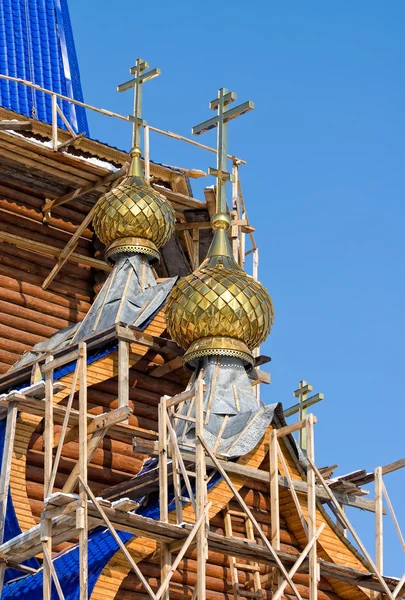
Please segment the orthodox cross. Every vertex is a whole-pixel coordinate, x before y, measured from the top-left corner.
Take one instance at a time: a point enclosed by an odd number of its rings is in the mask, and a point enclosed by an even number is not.
[[[216,127],[218,128],[217,137],[217,169],[209,168],[209,174],[217,177],[217,202],[216,204],[218,213],[226,213],[226,182],[232,180],[232,175],[227,172],[228,138],[228,122],[232,119],[236,118],[254,109],[254,102],[247,101],[240,105],[230,109],[227,107],[231,102],[235,101],[237,96],[234,92],[229,92],[225,87],[218,90],[218,97],[209,103],[209,107],[213,110],[217,110],[217,115],[192,128],[193,135],[199,135]]]
[[[303,380],[299,384],[299,388],[294,391],[294,397],[299,399],[297,404],[284,411],[284,416],[287,417],[297,412],[298,412],[300,421],[306,418],[308,407],[324,399],[324,395],[320,393],[313,395],[308,398],[308,393],[312,392],[312,385]],[[301,449],[305,451],[307,444],[305,427],[299,430],[298,444]]]
[[[133,116],[128,116],[128,118],[133,124],[133,130],[132,147],[140,147],[140,129],[147,124],[142,118],[142,87],[143,83],[160,75],[160,69],[156,68],[146,72],[150,65],[142,59],[138,58],[134,67],[129,70],[131,74],[135,75],[135,77],[117,87],[118,92],[124,92],[132,88],[134,89],[134,103]]]

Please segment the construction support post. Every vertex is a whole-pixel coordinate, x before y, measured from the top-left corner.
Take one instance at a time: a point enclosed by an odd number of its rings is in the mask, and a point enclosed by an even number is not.
[[[7,409],[6,426],[3,454],[1,463],[0,484],[0,545],[4,540],[5,523],[9,489],[11,465],[14,444],[18,407],[17,402],[10,402]],[[3,560],[0,564],[0,597],[1,597],[6,567],[6,564]]]
[[[79,446],[79,504],[76,514],[76,526],[79,531],[80,600],[88,600],[88,526],[87,503],[87,495],[86,488],[88,479],[87,474],[88,455],[87,440],[88,433],[87,430],[87,347],[85,341],[79,344]]]
[[[310,462],[307,471],[307,485],[308,495],[307,499],[308,511],[308,540],[312,540],[316,533],[316,497],[315,472]],[[317,544],[314,543],[309,553],[309,596],[310,600],[317,600],[318,576],[317,549]],[[306,419],[306,432],[307,454],[308,459],[314,463],[314,418],[313,414],[309,414]]]
[[[203,403],[204,383],[202,379],[197,379],[195,386],[196,451],[196,521],[204,511],[207,501],[206,474],[205,451],[204,447],[201,441],[204,437],[204,416]],[[196,586],[197,590],[197,600],[206,600],[206,563],[208,556],[207,531],[208,525],[208,514],[206,520],[201,526],[196,534],[197,540],[197,572],[198,574]]]
[[[383,490],[382,469],[381,467],[377,467],[374,472],[375,490],[375,520],[376,542],[376,567],[381,575],[383,572]]]
[[[168,467],[167,463],[168,459],[167,417],[168,419],[166,398],[164,395],[160,401],[158,409],[158,429],[159,439],[158,443],[159,455],[159,495],[160,521],[168,523]],[[171,563],[171,554],[169,548],[169,544],[161,542],[161,582],[164,581],[170,569]],[[169,585],[162,594],[162,600],[169,600]]]
[[[128,342],[120,339],[118,343],[118,408],[129,406],[129,349],[130,347]],[[127,419],[124,423],[128,423]]]
[[[278,447],[277,430],[273,428],[270,432],[269,441],[270,486],[271,520],[271,543],[274,550],[279,551],[280,547],[279,493],[278,468]],[[275,567],[273,573],[273,593],[275,592],[281,583],[279,570]]]
[[[50,369],[45,376],[45,421],[43,437],[44,445],[44,505],[49,495],[53,492],[50,488],[52,473],[53,449],[54,430],[53,417],[53,369]],[[52,519],[46,519],[41,516],[41,539],[44,557],[43,572],[43,600],[51,600],[52,592],[51,566],[49,562],[48,558],[52,559]],[[53,360],[53,355],[48,355],[45,362],[46,365]]]

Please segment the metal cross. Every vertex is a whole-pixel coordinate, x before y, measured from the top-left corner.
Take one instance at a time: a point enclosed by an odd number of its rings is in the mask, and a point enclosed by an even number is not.
[[[308,407],[324,399],[324,395],[320,393],[307,397],[308,393],[312,392],[312,385],[303,380],[299,384],[299,388],[294,391],[294,397],[298,398],[298,404],[285,411],[285,416],[289,416],[295,412],[299,412],[299,421],[305,419]],[[301,449],[305,451],[307,446],[306,433],[306,429],[305,427],[299,430],[298,444]]]
[[[160,75],[160,69],[156,68],[149,71],[150,72],[144,72],[149,68],[149,64],[142,59],[138,58],[134,67],[129,70],[131,74],[135,75],[135,77],[117,87],[118,92],[124,92],[134,87],[134,103],[133,116],[129,115],[128,118],[133,124],[133,134],[132,143],[133,147],[140,147],[140,129],[147,124],[142,118],[142,85],[143,83]]]
[[[236,100],[236,94],[233,92],[229,92],[225,87],[218,90],[218,97],[209,103],[209,107],[217,112],[216,116],[192,128],[193,135],[199,135],[216,127],[218,128],[217,139],[217,169],[209,168],[209,174],[217,177],[217,213],[226,213],[226,182],[232,180],[231,174],[227,172],[228,138],[228,122],[232,119],[236,118],[254,109],[254,102],[247,101],[240,105],[230,109],[227,107],[230,103]]]

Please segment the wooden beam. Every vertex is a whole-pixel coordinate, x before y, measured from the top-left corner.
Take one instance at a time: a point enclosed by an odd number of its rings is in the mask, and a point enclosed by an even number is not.
[[[288,425],[278,429],[277,432],[278,437],[283,437],[297,431],[299,431],[306,427],[307,422],[305,418],[302,420],[297,422],[290,425]],[[316,418],[313,414],[313,423],[317,422]]]
[[[5,131],[9,130],[14,131],[18,131],[23,130],[28,131],[32,130],[32,123],[29,121],[23,121],[5,120],[1,120],[0,123],[0,131]]]
[[[5,520],[8,497],[11,466],[14,444],[18,407],[17,402],[10,402],[8,406],[7,414],[6,428],[3,449],[3,454],[1,463],[0,486],[0,544],[2,544],[4,539]]]
[[[42,285],[43,290],[47,288],[67,261],[77,246],[79,242],[81,236],[92,220],[94,214],[95,206],[93,207],[76,230],[69,241],[60,253],[59,257],[56,264],[53,268],[50,273],[44,281]]]
[[[308,539],[312,540],[316,534],[316,518],[317,514],[316,499],[315,473],[313,467],[315,459],[314,454],[314,427],[315,419],[313,414],[309,414],[306,418],[306,442],[307,458],[310,462],[307,472],[307,484],[308,530]],[[315,542],[311,547],[309,555],[309,588],[310,600],[317,600],[318,596],[318,576],[317,553],[317,546]]]
[[[5,242],[11,245],[33,252],[56,258],[59,259],[62,250],[53,246],[40,242],[12,234],[4,231],[0,231],[0,241]],[[72,263],[110,272],[112,268],[105,262],[98,259],[73,252],[71,252],[67,259]]]
[[[176,343],[171,340],[150,335],[134,327],[127,327],[117,323],[116,328],[116,334],[118,339],[121,339],[131,343],[137,343],[145,346],[159,353],[172,354],[178,356],[182,356],[184,352]]]
[[[178,205],[183,209],[207,209],[207,205],[206,202],[197,199],[171,190],[163,186],[152,183],[152,186],[166,198],[171,202]]]
[[[126,161],[120,169],[105,176],[94,182],[88,184],[58,198],[52,199],[48,199],[44,204],[42,209],[46,213],[56,206],[60,206],[68,202],[76,199],[105,185],[116,181],[127,174],[129,165]]]
[[[148,375],[159,378],[164,376],[174,371],[183,367],[183,360],[181,356],[178,356],[160,366],[154,368],[148,372]]]
[[[196,446],[195,450],[196,462],[196,506],[195,511],[197,520],[203,515],[207,504],[207,485],[206,476],[205,447],[203,439],[204,431],[204,397],[203,399],[204,385],[202,379],[197,379],[195,386],[195,408],[196,430]],[[206,600],[206,564],[208,556],[208,545],[207,541],[208,521],[208,517],[205,522],[199,529],[197,533],[197,571],[198,575],[196,587],[196,596],[198,600]]]
[[[80,600],[88,600],[88,525],[87,502],[87,465],[96,449],[104,430],[98,435],[99,432],[94,433],[88,443],[87,422],[87,347],[83,341],[79,345],[79,363],[78,367],[79,379],[79,459],[64,485],[63,490],[67,492],[73,491],[79,476],[79,505],[76,512],[77,525],[80,531],[79,536]]]

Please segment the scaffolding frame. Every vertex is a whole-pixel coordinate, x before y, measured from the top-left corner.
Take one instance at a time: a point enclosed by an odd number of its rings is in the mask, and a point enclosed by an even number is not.
[[[53,582],[60,600],[65,600],[52,559],[52,547],[79,535],[80,575],[80,600],[88,599],[88,532],[101,524],[108,529],[152,600],[170,600],[170,580],[187,551],[195,544],[197,551],[197,581],[193,596],[195,600],[206,600],[206,564],[209,548],[226,554],[232,564],[234,598],[262,598],[266,590],[272,590],[274,600],[280,600],[288,584],[297,600],[303,600],[292,578],[297,571],[309,573],[310,600],[316,600],[320,575],[358,585],[394,600],[405,594],[405,573],[400,580],[383,576],[383,496],[386,501],[404,551],[405,543],[382,476],[405,465],[404,459],[386,467],[377,467],[374,473],[375,501],[361,499],[361,505],[376,514],[376,558],[374,562],[342,508],[342,503],[350,504],[350,500],[335,494],[315,464],[314,428],[317,418],[311,413],[299,422],[269,430],[269,472],[248,468],[228,460],[208,446],[204,438],[203,380],[199,378],[191,382],[188,389],[173,397],[163,396],[159,404],[157,441],[139,438],[139,429],[128,424],[130,410],[128,396],[128,344],[135,342],[149,346],[163,343],[134,329],[120,325],[100,338],[118,339],[118,408],[97,416],[87,413],[87,356],[92,340],[82,341],[74,347],[40,359],[45,381],[34,384],[22,392],[13,392],[0,396],[0,412],[7,420],[0,479],[0,585],[2,589],[5,569],[9,566],[30,574],[36,571],[20,563],[42,553],[44,582],[43,599],[51,600]],[[95,497],[87,482],[87,465],[109,428],[118,439],[135,440],[134,448],[158,457],[159,506],[161,515],[157,521],[135,514],[138,503],[122,494],[115,502]],[[44,507],[39,525],[7,542],[3,542],[5,515],[17,414],[20,410],[44,417]],[[317,502],[326,502],[344,528],[349,530],[361,551],[370,572],[359,571],[323,561],[317,554],[317,542],[326,524],[316,522]],[[211,532],[209,526],[209,484],[215,473],[226,483],[244,518],[254,533],[248,541],[235,539],[227,530],[224,536]],[[161,569],[160,587],[154,591],[117,533],[120,529],[155,539],[159,546]],[[298,557],[280,550],[280,511],[279,490],[281,485],[289,489],[308,541]],[[232,473],[268,482],[271,507],[271,535],[266,535],[232,481]],[[307,441],[307,465],[306,482],[293,480],[280,446],[280,440],[305,429]],[[52,493],[64,441],[79,441],[79,458],[60,493]],[[65,386],[54,380],[55,369],[74,363],[74,369],[66,406],[55,404],[52,397]],[[251,572],[243,588],[239,583],[237,571],[243,567]],[[187,425],[195,428],[195,443],[183,435]],[[298,494],[306,494],[307,518],[304,514]],[[55,423],[63,425],[57,444],[53,431]],[[271,573],[260,575],[259,564],[271,565]],[[185,507],[192,507],[192,518],[185,521]],[[75,393],[79,396],[79,411],[72,408]],[[174,496],[171,507],[169,503],[169,489],[172,485]],[[189,403],[187,411],[182,410]]]

